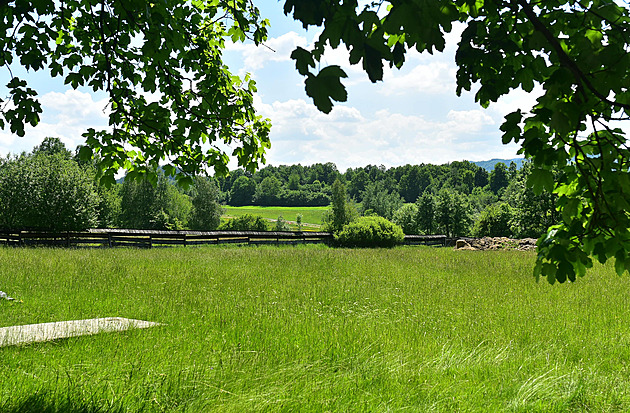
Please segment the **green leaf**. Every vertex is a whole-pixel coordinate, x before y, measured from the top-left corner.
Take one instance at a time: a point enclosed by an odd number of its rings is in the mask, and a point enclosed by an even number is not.
[[[113,174],[106,174],[100,177],[100,184],[106,187],[110,187],[116,184],[116,182],[115,178]]]
[[[339,79],[347,77],[346,73],[338,66],[328,66],[320,71],[317,76],[312,75],[307,78],[306,82],[306,92],[313,100],[318,109],[325,113],[329,113],[332,109],[332,100],[342,102],[347,100],[347,91],[341,83]]]
[[[615,269],[616,273],[620,276],[622,276],[627,269],[626,266],[626,255],[624,250],[619,250],[615,255]]]
[[[552,172],[548,170],[544,169],[532,169],[530,174],[527,180],[527,185],[532,188],[535,194],[539,195],[544,191],[551,192],[554,187],[554,177]]]
[[[309,67],[315,67],[315,62],[312,53],[298,46],[291,54],[291,59],[295,60],[296,68],[300,74],[305,76],[310,73]]]
[[[93,158],[93,149],[87,146],[81,146],[79,150],[79,158],[83,161],[87,161]]]

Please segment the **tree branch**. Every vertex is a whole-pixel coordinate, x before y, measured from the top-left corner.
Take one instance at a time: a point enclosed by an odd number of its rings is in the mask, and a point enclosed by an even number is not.
[[[612,106],[630,110],[630,104],[626,104],[610,100],[595,88],[588,78],[571,58],[565,52],[557,39],[538,17],[530,5],[524,0],[518,0],[525,14],[533,25],[548,41],[556,53],[562,65],[571,71],[579,87],[585,87],[598,98],[602,101]]]

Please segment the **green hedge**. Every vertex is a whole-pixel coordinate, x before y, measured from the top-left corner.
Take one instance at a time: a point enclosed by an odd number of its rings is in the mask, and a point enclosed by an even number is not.
[[[344,226],[342,230],[334,236],[339,246],[352,247],[392,247],[403,242],[404,238],[404,234],[400,226],[393,223],[382,217],[376,216],[362,217]]]

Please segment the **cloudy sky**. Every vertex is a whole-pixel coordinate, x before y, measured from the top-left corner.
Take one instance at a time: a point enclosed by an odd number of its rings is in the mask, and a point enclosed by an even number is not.
[[[458,160],[475,161],[516,157],[517,145],[501,145],[499,127],[505,114],[518,107],[529,108],[534,100],[533,96],[518,92],[484,110],[475,102],[472,92],[456,97],[454,55],[459,33],[464,27],[457,28],[448,38],[446,52],[439,54],[409,54],[403,70],[387,70],[384,81],[373,85],[359,67],[347,64],[347,52],[343,46],[326,54],[323,63],[341,65],[349,76],[345,81],[349,94],[348,102],[337,104],[329,116],[319,112],[304,91],[303,79],[297,72],[289,56],[296,46],[309,47],[319,32],[312,30],[304,31],[298,23],[282,14],[282,4],[273,0],[263,0],[258,3],[264,16],[270,20],[271,25],[267,47],[256,47],[252,44],[230,44],[224,58],[233,72],[242,75],[249,72],[257,82],[256,106],[260,114],[272,120],[271,147],[267,157],[269,165],[301,163],[307,165],[319,162],[334,162],[340,170],[369,164],[391,166],[422,163],[443,163]],[[8,130],[0,131],[0,155],[30,150],[46,136],[58,136],[70,149],[83,142],[80,134],[90,127],[101,128],[107,125],[105,95],[92,93],[86,89],[73,90],[64,86],[61,81],[52,81],[44,74],[28,74],[27,78],[38,91],[44,111],[40,125],[28,129],[24,139],[13,135]],[[9,73],[0,70],[0,84],[7,84]]]

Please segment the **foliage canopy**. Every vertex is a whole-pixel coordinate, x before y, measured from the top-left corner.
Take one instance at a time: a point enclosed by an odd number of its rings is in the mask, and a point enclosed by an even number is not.
[[[151,2],[127,0],[74,0],[58,2],[50,0],[0,1],[0,65],[7,68],[11,79],[6,85],[9,97],[7,102],[0,101],[0,127],[8,126],[13,133],[23,137],[25,124],[37,125],[42,111],[36,92],[24,79],[12,75],[11,65],[19,65],[30,71],[46,71],[74,88],[85,87],[95,91],[104,91],[108,97],[109,128],[101,130],[90,129],[83,135],[87,141],[80,154],[83,158],[96,157],[103,172],[101,181],[114,184],[114,174],[121,168],[127,169],[129,178],[147,175],[155,185],[157,167],[163,164],[166,175],[177,177],[182,184],[192,183],[190,176],[213,166],[216,172],[226,173],[229,159],[227,147],[234,146],[231,155],[237,158],[240,166],[252,171],[264,158],[264,150],[269,147],[269,122],[256,115],[253,105],[254,82],[247,75],[244,80],[232,75],[221,59],[225,40],[242,41],[249,39],[258,44],[265,40],[267,23],[250,0],[180,0]]]

